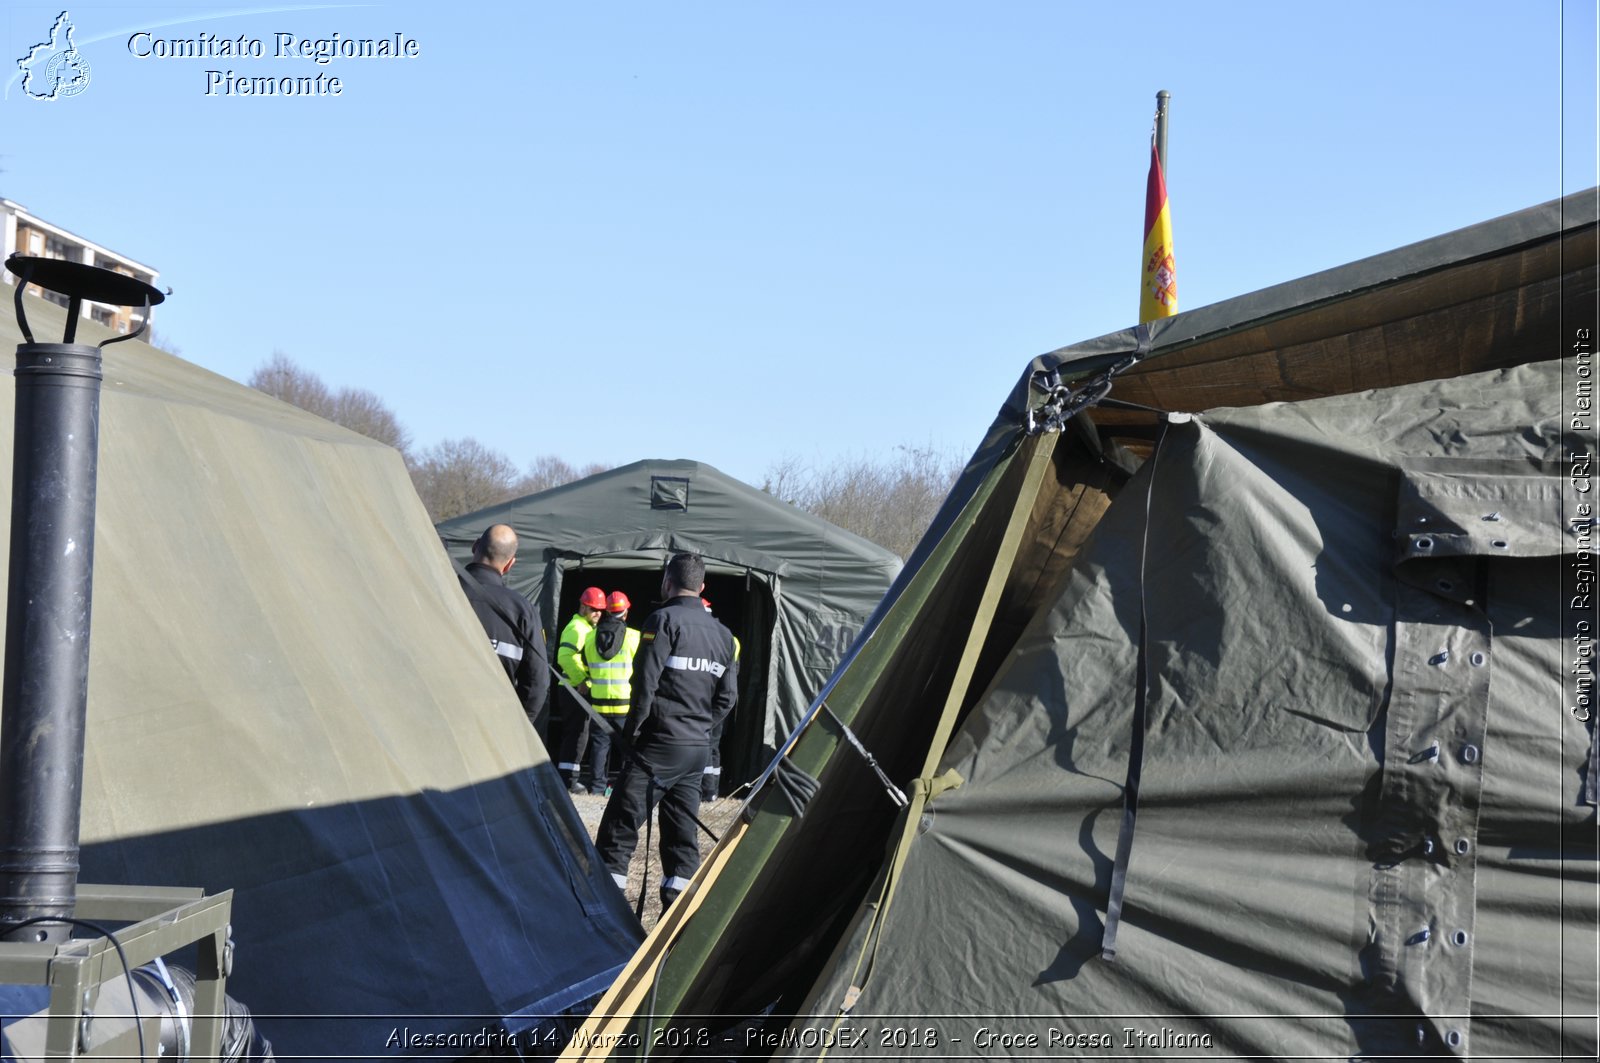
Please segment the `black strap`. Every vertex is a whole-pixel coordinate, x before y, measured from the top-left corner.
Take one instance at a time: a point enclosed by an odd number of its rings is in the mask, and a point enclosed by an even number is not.
[[[629,748],[622,726],[612,718],[599,712],[576,688],[566,676],[554,663],[547,660],[547,665],[561,686],[565,688],[574,701],[588,714],[591,719],[600,723],[623,744],[624,748]]]
[[[1136,818],[1146,732],[1147,702],[1149,686],[1148,631],[1145,595],[1145,571],[1149,542],[1149,529],[1157,464],[1168,421],[1164,420],[1150,459],[1150,475],[1146,484],[1145,515],[1139,567],[1139,628],[1135,674],[1134,704],[1128,764],[1124,790],[1124,807],[1108,897],[1101,956],[1106,962],[1115,962],[1116,940],[1121,921]]]
[[[1145,618],[1141,617],[1136,673],[1136,690],[1128,766],[1124,790],[1124,806],[1108,898],[1101,953],[1102,959],[1110,962],[1115,960],[1117,935],[1120,925],[1137,810],[1138,792],[1141,778],[1146,719],[1147,658]]]
[[[656,787],[656,778],[653,773],[647,771],[648,777],[647,783],[644,846],[645,857],[641,874],[641,882],[636,905],[636,917],[642,925],[648,891],[649,871],[649,856],[652,846],[652,825],[654,809],[654,791]]]

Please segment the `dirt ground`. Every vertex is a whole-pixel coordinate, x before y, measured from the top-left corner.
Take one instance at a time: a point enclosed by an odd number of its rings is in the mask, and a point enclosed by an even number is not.
[[[638,845],[629,868],[629,886],[625,891],[631,911],[635,909],[648,866],[648,886],[642,923],[647,930],[654,926],[660,915],[659,887],[664,877],[659,855],[660,832],[652,814],[650,853],[646,853],[645,830],[641,828]],[[701,804],[698,818],[720,838],[734,822],[742,801],[731,797],[725,797],[712,802]],[[601,795],[572,795],[572,799],[593,841],[608,799]],[[702,832],[699,841],[702,858],[709,853],[715,842]]]

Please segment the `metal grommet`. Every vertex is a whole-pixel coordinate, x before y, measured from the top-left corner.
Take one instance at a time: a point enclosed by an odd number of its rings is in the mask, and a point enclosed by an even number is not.
[[[1430,658],[1428,663],[1437,666],[1445,664],[1450,658],[1450,652],[1447,650],[1442,650]]]
[[[1460,1046],[1462,1042],[1462,1036],[1459,1030],[1449,1030],[1445,1037],[1446,1042],[1450,1047],[1455,1048]]]
[[[1471,843],[1466,837],[1457,839],[1455,843],[1455,852],[1460,855],[1466,855],[1471,850]]]
[[[1435,846],[1435,842],[1433,838],[1429,837],[1424,839],[1423,846],[1423,850],[1424,854],[1430,855],[1434,852]]]
[[[1479,750],[1477,746],[1469,743],[1463,746],[1460,751],[1460,758],[1462,762],[1469,765],[1476,763],[1479,757]]]
[[[1427,537],[1420,537],[1415,542],[1415,548],[1421,551],[1428,551],[1432,550],[1434,544],[1432,539]]]
[[[1492,546],[1497,549],[1508,549],[1508,541],[1497,539],[1492,541]]]
[[[1450,936],[1450,943],[1458,947],[1465,946],[1469,940],[1469,936],[1464,929],[1456,929]]]
[[[1481,652],[1475,652],[1469,656],[1469,663],[1475,667],[1481,667],[1485,664],[1487,659],[1485,654]]]
[[[1453,591],[1455,584],[1447,579],[1441,579],[1435,582],[1437,589],[1445,593]]]

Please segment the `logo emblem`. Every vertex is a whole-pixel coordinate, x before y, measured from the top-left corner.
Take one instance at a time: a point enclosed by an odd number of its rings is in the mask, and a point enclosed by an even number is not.
[[[1171,251],[1159,245],[1147,263],[1144,271],[1148,279],[1147,287],[1155,300],[1164,307],[1172,307],[1176,301],[1175,258]]]
[[[76,95],[87,89],[90,79],[90,65],[76,48],[73,40],[74,28],[68,11],[63,11],[57,18],[47,40],[31,47],[27,53],[17,61],[18,68],[23,72],[22,89],[25,94],[34,99],[51,101]]]

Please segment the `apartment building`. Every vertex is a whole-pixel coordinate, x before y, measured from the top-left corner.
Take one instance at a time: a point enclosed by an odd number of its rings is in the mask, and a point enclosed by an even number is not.
[[[0,218],[3,222],[3,257],[9,257],[12,253],[82,262],[119,272],[154,286],[159,273],[151,268],[32,215],[21,204],[0,197]],[[144,312],[142,308],[120,307],[84,300],[80,315],[121,333],[126,333],[138,327]],[[33,292],[64,307],[69,303],[66,297],[29,285]],[[0,270],[7,284],[14,284],[17,278],[8,271]]]

